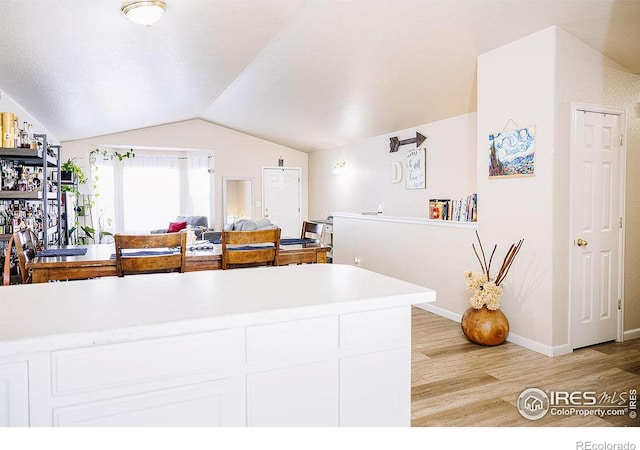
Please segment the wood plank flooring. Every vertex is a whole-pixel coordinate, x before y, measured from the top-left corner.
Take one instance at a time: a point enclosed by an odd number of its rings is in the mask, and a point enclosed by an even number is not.
[[[628,392],[631,388],[640,391],[640,339],[619,343],[612,342],[577,350],[570,354],[556,357],[548,357],[509,342],[495,347],[485,347],[470,343],[464,336],[458,323],[414,307],[412,321],[412,427],[512,426],[533,427],[539,426],[582,427],[640,426],[640,418],[631,419],[628,415],[607,417],[561,416],[548,414],[540,420],[534,421],[523,418],[516,408],[517,398],[523,390],[529,387],[559,391],[591,390],[599,393]]]

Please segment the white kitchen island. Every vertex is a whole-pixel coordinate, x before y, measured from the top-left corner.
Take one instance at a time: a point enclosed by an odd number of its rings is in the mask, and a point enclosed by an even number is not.
[[[6,287],[0,288],[0,426],[410,426],[410,383],[411,305],[435,301],[435,291],[354,267],[334,264],[307,265],[147,275]]]

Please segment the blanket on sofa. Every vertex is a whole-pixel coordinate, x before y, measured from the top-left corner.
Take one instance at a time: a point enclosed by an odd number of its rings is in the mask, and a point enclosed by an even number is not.
[[[278,228],[277,225],[272,224],[268,218],[262,218],[257,220],[241,219],[224,227],[225,231],[253,231],[258,230],[273,229]]]

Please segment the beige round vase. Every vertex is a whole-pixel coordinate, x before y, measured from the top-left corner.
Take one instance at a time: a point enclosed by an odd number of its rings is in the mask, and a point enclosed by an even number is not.
[[[481,345],[492,346],[502,344],[507,338],[509,331],[509,323],[505,315],[500,309],[491,311],[484,306],[481,309],[469,308],[464,312],[461,322],[461,327],[464,334],[470,341]]]

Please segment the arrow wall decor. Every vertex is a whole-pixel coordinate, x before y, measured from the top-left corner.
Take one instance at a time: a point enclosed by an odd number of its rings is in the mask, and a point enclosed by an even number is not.
[[[408,144],[416,144],[416,147],[419,147],[427,138],[420,133],[416,132],[416,137],[414,138],[399,140],[398,137],[390,137],[390,153],[397,152],[400,146]]]

